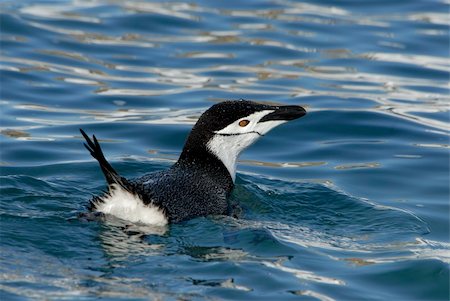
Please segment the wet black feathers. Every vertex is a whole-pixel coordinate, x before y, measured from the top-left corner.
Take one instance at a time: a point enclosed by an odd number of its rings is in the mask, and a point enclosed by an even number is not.
[[[107,161],[95,136],[91,139],[84,131],[79,129],[86,141],[85,146],[91,154],[99,163],[109,185],[118,184],[130,192],[139,195],[146,205],[152,204],[162,209],[170,222],[178,222],[198,216],[213,214],[227,214],[228,210],[227,199],[234,185],[230,176],[222,162],[204,149],[204,153],[195,153],[196,157],[202,160],[180,161],[167,170],[148,174],[136,179],[128,180],[120,176]],[[89,210],[96,210],[96,204],[103,201],[101,197],[95,197],[91,200]]]
[[[98,161],[102,171],[104,174],[108,185],[118,184],[129,191],[129,185],[126,179],[120,176],[108,162],[105,158],[99,143],[94,134],[93,137],[93,142],[90,138],[81,128],[80,131],[87,142],[83,144],[92,156],[94,158]]]
[[[148,174],[136,179],[128,180],[120,176],[107,161],[95,136],[91,140],[84,131],[79,129],[86,140],[85,146],[91,154],[99,163],[109,185],[118,184],[130,192],[141,197],[144,204],[151,204],[161,208],[170,222],[178,222],[199,216],[223,214],[230,213],[228,199],[234,186],[232,178],[222,161],[207,149],[207,143],[215,134],[219,130],[239,119],[262,110],[278,110],[280,107],[261,104],[248,101],[226,101],[214,105],[201,115],[188,137],[182,152],[177,162],[167,170]],[[96,203],[102,200],[97,197],[93,199],[92,208],[94,209]]]

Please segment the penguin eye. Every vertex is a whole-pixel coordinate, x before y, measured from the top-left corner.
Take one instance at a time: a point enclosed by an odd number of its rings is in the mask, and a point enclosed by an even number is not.
[[[239,122],[239,126],[243,127],[247,126],[250,122],[249,120],[242,120]]]

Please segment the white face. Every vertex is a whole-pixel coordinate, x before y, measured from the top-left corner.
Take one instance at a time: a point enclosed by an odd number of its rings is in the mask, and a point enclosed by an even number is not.
[[[258,123],[263,117],[275,111],[273,110],[263,110],[239,119],[221,130],[215,132],[215,135],[210,140],[207,145],[208,149],[220,159],[227,168],[234,182],[235,179],[236,167],[236,162],[239,155],[242,151],[268,132],[275,127],[286,122],[283,120],[266,121]]]

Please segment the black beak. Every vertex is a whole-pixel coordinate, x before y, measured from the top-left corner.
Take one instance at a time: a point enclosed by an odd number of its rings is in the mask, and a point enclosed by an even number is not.
[[[275,120],[284,121],[288,121],[296,119],[306,115],[306,111],[303,107],[299,106],[281,106],[277,107],[273,107],[277,110],[263,117],[259,122],[273,121]]]

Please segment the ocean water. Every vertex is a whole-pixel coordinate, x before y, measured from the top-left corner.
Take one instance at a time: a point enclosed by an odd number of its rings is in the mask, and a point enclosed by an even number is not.
[[[0,273],[0,300],[320,300],[449,300],[450,249],[449,230],[449,71],[449,0],[242,1],[202,1],[174,2],[134,0],[4,1],[0,1],[1,136]],[[79,127],[99,138],[108,159],[121,174],[129,178],[169,167],[175,161],[193,124],[202,112],[217,101],[242,98],[263,102],[303,105],[309,115],[275,129],[241,155],[233,201],[239,202],[243,210],[241,219],[224,216],[204,217],[163,228],[151,228],[109,217],[102,220],[81,219],[91,196],[105,190],[105,182],[97,164],[83,147]]]

